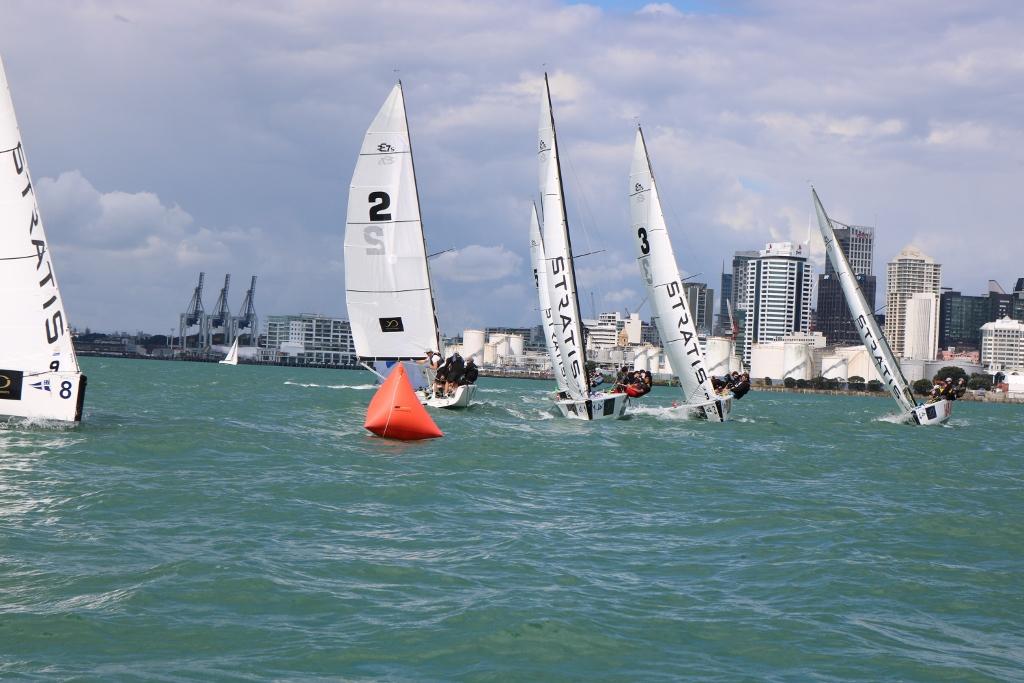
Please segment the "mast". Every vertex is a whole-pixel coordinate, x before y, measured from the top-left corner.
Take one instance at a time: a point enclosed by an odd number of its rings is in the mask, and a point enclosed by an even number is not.
[[[421,206],[416,179],[414,156],[404,97],[404,91],[400,78],[397,83],[401,95],[402,109],[409,149],[410,162],[413,174],[413,183],[415,190],[416,209],[420,219],[420,225],[424,254],[428,254],[425,236]],[[437,318],[436,303],[430,275],[429,258],[427,258],[425,264],[427,275],[428,288],[430,295],[431,312],[434,324],[435,350],[439,353],[441,352],[440,335]]]
[[[571,295],[574,299],[576,315],[574,320],[576,338],[578,341],[581,357],[583,380],[581,384],[585,394],[585,399],[592,392],[589,380],[589,374],[586,369],[586,347],[574,265],[573,253],[566,208],[564,198],[565,194],[560,165],[560,156],[558,152],[557,133],[555,125],[548,76],[545,71],[544,78],[549,117],[552,133],[553,151],[556,168],[561,209],[562,229],[567,252],[567,265],[569,282],[573,285]]]
[[[887,341],[871,311],[835,235],[829,218],[815,190],[812,185],[812,197],[817,215],[818,224],[829,258],[832,262],[861,339],[873,361],[875,368],[897,403],[904,411],[911,411],[918,406]]]

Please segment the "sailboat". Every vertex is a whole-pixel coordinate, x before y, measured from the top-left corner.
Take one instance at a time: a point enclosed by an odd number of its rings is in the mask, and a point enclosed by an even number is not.
[[[70,327],[58,286],[48,242],[45,235],[3,65],[0,60],[0,418],[23,418],[75,423],[80,421],[87,382],[80,370],[72,343]]]
[[[629,194],[633,236],[636,242],[638,263],[651,305],[652,315],[674,374],[677,378],[684,397],[684,404],[691,415],[717,422],[727,421],[733,401],[731,394],[722,397],[715,392],[699,343],[697,332],[669,237],[642,129],[638,125],[629,180]]]
[[[944,399],[920,406],[914,398],[910,388],[856,280],[854,273],[837,240],[830,220],[813,186],[812,197],[819,227],[829,258],[835,270],[859,335],[873,362],[877,373],[900,408],[903,422],[924,425],[940,424],[948,420],[952,412],[952,403]]]
[[[239,338],[236,337],[225,358],[219,362],[220,364],[233,365],[238,365],[238,354]]]
[[[622,393],[597,392],[592,389],[586,367],[584,330],[582,324],[564,196],[548,79],[545,73],[545,91],[540,112],[538,154],[540,191],[542,196],[542,222],[540,226],[543,266],[545,276],[549,310],[552,322],[549,346],[549,354],[553,346],[558,355],[554,370],[559,389],[555,403],[560,414],[565,417],[588,420],[624,417],[628,397]],[[541,307],[543,316],[545,303],[541,294]],[[547,318],[541,322],[547,325]]]
[[[461,385],[448,397],[434,392],[434,372],[421,362],[429,351],[442,351],[431,284],[402,85],[400,80],[394,87],[366,132],[353,174],[350,188],[344,248],[346,298],[355,350],[360,363],[383,380],[392,365],[401,361],[422,403],[432,407],[455,408],[469,407],[476,385]]]

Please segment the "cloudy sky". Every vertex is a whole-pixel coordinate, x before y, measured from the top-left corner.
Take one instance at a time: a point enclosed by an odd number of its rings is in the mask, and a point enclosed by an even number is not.
[[[943,264],[943,285],[980,294],[991,277],[1010,287],[1024,272],[1024,4],[1015,0],[865,0],[843,4],[796,0],[656,3],[628,2],[569,3],[552,0],[415,0],[255,2],[49,2],[6,0],[0,10],[0,44],[69,316],[77,327],[167,333],[186,306],[199,271],[207,272],[206,306],[212,307],[225,272],[234,276],[230,305],[237,310],[250,274],[258,274],[257,308],[260,315],[305,312],[345,315],[342,246],[347,189],[361,137],[399,73],[405,85],[428,248],[457,250],[432,261],[442,327],[450,334],[466,326],[535,324],[537,315],[528,255],[529,204],[537,191],[534,139],[543,70],[550,71],[575,249],[606,251],[581,260],[577,270],[587,314],[591,291],[598,310],[636,309],[643,297],[630,242],[626,189],[635,116],[645,128],[681,268],[716,287],[722,260],[771,240],[805,238],[810,208],[808,181],[814,182],[833,218],[877,226],[876,273],[906,243],[914,243]]]

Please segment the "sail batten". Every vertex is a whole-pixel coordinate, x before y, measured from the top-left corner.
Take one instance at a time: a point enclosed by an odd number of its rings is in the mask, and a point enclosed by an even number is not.
[[[813,186],[812,197],[819,227],[829,258],[835,270],[859,335],[883,383],[899,406],[905,411],[913,411],[917,406],[907,382],[857,282],[852,269],[836,238],[829,218]]]
[[[678,378],[686,403],[692,405],[706,404],[716,398],[699,344],[698,336],[666,225],[642,130],[638,126],[629,181],[629,193],[632,223],[632,234],[637,250],[637,262],[648,293],[653,318],[674,375]]]
[[[361,360],[385,358],[403,360],[421,359],[427,350],[440,351],[440,341],[429,271],[412,150],[402,86],[399,82],[394,87],[365,134],[350,186],[345,238],[345,271],[346,299],[356,353]]]

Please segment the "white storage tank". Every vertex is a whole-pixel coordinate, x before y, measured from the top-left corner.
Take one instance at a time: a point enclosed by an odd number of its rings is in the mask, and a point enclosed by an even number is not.
[[[463,351],[462,355],[467,361],[471,356],[478,365],[482,364],[484,360],[485,333],[481,330],[470,329],[463,331]]]
[[[483,356],[483,365],[492,366],[496,365],[497,361],[496,344],[488,342],[484,345]]]
[[[708,337],[706,344],[706,352],[705,361],[708,373],[713,376],[722,376],[732,371],[731,360],[734,345],[732,340],[724,337]]]
[[[522,335],[516,334],[508,336],[510,355],[516,358],[521,358],[524,354],[524,339]]]
[[[802,379],[806,380],[810,379],[813,365],[811,346],[804,342],[783,342],[783,379],[790,377],[796,380]]]
[[[660,366],[662,362],[662,357],[661,348],[653,347],[648,351],[647,358],[648,370],[653,373],[660,372]]]
[[[633,365],[633,370],[649,370],[649,356],[647,347],[642,347],[634,350]]]
[[[822,359],[822,376],[826,379],[834,379],[844,381],[848,380],[848,363],[846,357],[834,355],[832,356],[824,356]]]

